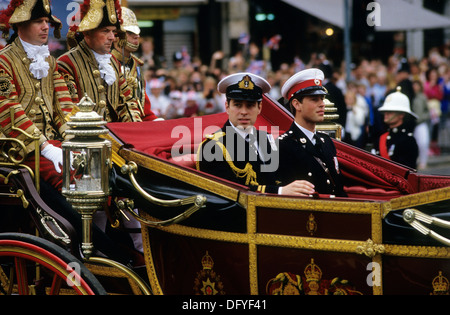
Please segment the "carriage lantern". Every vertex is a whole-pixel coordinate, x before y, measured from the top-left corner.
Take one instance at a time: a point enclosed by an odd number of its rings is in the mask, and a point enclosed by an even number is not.
[[[88,259],[91,255],[93,250],[92,235],[92,220],[95,212],[102,209],[110,193],[109,179],[111,168],[111,142],[100,136],[107,134],[108,130],[104,126],[106,123],[99,114],[93,111],[95,104],[86,94],[78,104],[79,111],[71,117],[67,124],[70,128],[66,132],[69,139],[64,141],[62,145],[63,155],[63,178],[62,193],[66,198],[68,202],[72,204],[73,208],[81,214],[82,220],[82,251],[84,256]]]

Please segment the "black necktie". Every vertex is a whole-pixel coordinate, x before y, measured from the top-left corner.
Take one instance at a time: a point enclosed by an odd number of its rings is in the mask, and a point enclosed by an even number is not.
[[[247,142],[251,145],[255,146],[256,141],[256,137],[252,134],[247,134],[246,139],[245,137],[246,142]]]
[[[260,151],[258,150],[257,145],[257,140],[255,135],[253,134],[247,134],[247,136],[245,138],[246,142],[250,145],[250,148],[252,148],[257,156],[264,162],[264,160],[262,155]]]
[[[320,137],[316,134],[314,134],[315,143],[314,148],[315,146],[316,152],[320,155],[322,155],[323,152],[322,147],[322,141]]]

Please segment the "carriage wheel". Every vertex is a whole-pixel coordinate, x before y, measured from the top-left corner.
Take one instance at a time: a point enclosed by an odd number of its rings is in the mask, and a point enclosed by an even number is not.
[[[34,294],[45,294],[54,295],[67,293],[68,294],[90,295],[97,294],[106,294],[106,292],[100,283],[84,265],[79,259],[60,247],[44,239],[32,235],[17,233],[0,233],[0,294],[19,294],[23,295]]]

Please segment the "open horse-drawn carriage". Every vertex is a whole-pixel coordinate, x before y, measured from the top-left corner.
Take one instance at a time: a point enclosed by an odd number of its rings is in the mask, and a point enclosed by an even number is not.
[[[32,262],[54,275],[45,287],[49,291],[58,291],[64,278],[79,279],[77,290],[83,293],[105,293],[103,277],[119,273],[134,287],[134,293],[219,295],[256,294],[449,294],[450,242],[445,236],[449,229],[450,177],[419,174],[414,170],[376,156],[336,140],[339,161],[348,197],[342,198],[325,195],[305,197],[255,193],[239,185],[196,170],[195,163],[196,149],[206,134],[216,131],[227,120],[226,113],[173,120],[136,123],[110,123],[106,125],[113,152],[113,195],[119,197],[109,216],[119,222],[123,213],[140,221],[149,289],[131,269],[107,259],[83,256],[72,225],[41,201],[29,170],[4,162],[1,168],[1,209],[11,207],[28,209],[41,237],[28,236],[35,230],[26,231],[20,226],[20,233],[0,234],[0,279],[4,293],[18,288],[27,294],[32,279],[26,276],[27,266],[23,266],[24,257],[39,257]],[[257,127],[279,134],[287,130],[292,122],[292,116],[278,103],[265,95]],[[14,250],[15,243],[26,244],[24,249]],[[81,268],[75,269],[71,261],[79,262]],[[60,256],[70,255],[64,264]],[[7,261],[6,256],[15,258]]]

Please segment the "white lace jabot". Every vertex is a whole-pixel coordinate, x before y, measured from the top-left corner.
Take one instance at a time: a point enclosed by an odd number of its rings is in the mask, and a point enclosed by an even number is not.
[[[116,79],[116,75],[114,70],[110,62],[111,56],[113,55],[109,54],[102,54],[104,55],[99,54],[94,51],[93,52],[95,57],[99,65],[99,69],[101,76],[106,82],[108,85],[112,85],[115,81]]]
[[[47,77],[50,67],[46,59],[46,58],[50,56],[50,51],[49,53],[48,45],[43,45],[39,46],[28,43],[20,39],[28,58],[32,60],[32,62],[29,67],[29,69],[33,76],[37,79],[41,79]]]

